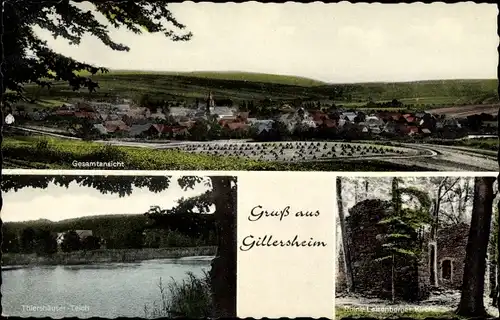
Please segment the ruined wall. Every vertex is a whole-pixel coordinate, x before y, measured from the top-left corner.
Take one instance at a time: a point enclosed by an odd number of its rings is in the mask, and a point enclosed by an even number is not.
[[[354,281],[356,292],[390,299],[391,293],[391,270],[392,264],[390,260],[380,261],[374,261],[381,257],[382,243],[377,236],[384,233],[384,227],[377,223],[385,217],[390,203],[386,201],[376,200],[366,200],[357,204],[349,210],[349,215],[346,219],[347,234],[351,253]],[[416,261],[409,258],[397,258],[395,264],[395,279],[396,295],[405,300],[416,300],[425,299],[428,295],[428,288],[425,281],[428,276],[421,274],[423,269],[420,261]]]
[[[460,289],[462,284],[467,242],[470,226],[464,223],[463,224],[455,225],[438,230],[437,241],[438,283],[440,287],[448,289]],[[452,260],[451,279],[443,279],[443,261],[447,259]]]

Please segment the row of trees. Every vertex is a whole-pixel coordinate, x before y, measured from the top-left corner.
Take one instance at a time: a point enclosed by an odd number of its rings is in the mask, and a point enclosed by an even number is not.
[[[49,229],[45,228],[29,227],[23,229],[19,235],[9,232],[8,227],[4,226],[5,230],[4,234],[5,236],[4,241],[2,244],[2,251],[5,253],[21,253],[30,254],[35,253],[42,256],[54,254],[60,250],[63,252],[70,252],[80,250],[92,250],[99,249],[101,245],[101,239],[93,236],[84,237],[82,240],[79,235],[74,231],[69,231],[65,233],[61,240],[60,249],[57,240],[57,234]]]
[[[104,234],[80,237],[75,230],[65,232],[61,238],[60,246],[58,246],[57,239],[58,233],[47,227],[25,227],[19,233],[11,229],[8,223],[4,225],[4,241],[1,248],[4,253],[18,253],[44,255],[50,255],[59,251],[68,252],[83,250],[94,250],[102,248],[113,249],[133,249],[179,247],[190,247],[216,245],[215,228],[210,216],[198,216],[197,214],[183,215],[169,215],[169,219],[182,218],[182,225],[192,226],[200,224],[199,219],[205,221],[203,230],[191,228],[189,234],[176,230],[156,230],[151,225],[130,229],[125,229],[119,232],[112,230],[100,231]],[[145,214],[149,217],[156,217],[151,210]],[[195,198],[188,201],[196,202]]]
[[[425,227],[430,227],[430,241],[436,245],[437,234],[441,225],[461,222],[465,220],[466,207],[471,204],[472,208],[468,243],[467,247],[461,298],[457,313],[462,316],[486,316],[484,304],[484,289],[487,251],[491,232],[496,240],[496,247],[500,246],[498,242],[498,229],[491,230],[494,201],[497,192],[493,186],[496,179],[491,177],[479,177],[474,179],[473,185],[458,178],[447,178],[431,178],[431,184],[436,190],[434,194],[411,187],[400,187],[401,178],[392,178],[392,184],[390,189],[391,205],[387,218],[381,220],[380,224],[385,225],[386,233],[380,235],[384,249],[377,261],[388,260],[392,262],[392,299],[395,300],[394,283],[394,262],[397,257],[402,257],[408,259],[415,259],[419,257],[422,248],[417,245],[415,240]],[[342,191],[343,187],[342,179],[337,178],[337,190],[340,226],[342,239],[342,250],[344,254],[344,268],[349,292],[355,292],[356,290],[352,267],[350,263],[351,250],[347,245],[344,202]],[[412,207],[403,207],[403,195],[409,195],[417,200],[417,205]],[[430,276],[434,281],[433,285],[437,285],[437,273]],[[493,294],[493,299],[498,303],[498,289]],[[364,181],[365,192],[369,189],[369,181]],[[498,253],[492,259],[499,259]],[[498,221],[494,226],[498,228]],[[442,209],[446,204],[446,210]],[[500,283],[496,278],[496,284]]]

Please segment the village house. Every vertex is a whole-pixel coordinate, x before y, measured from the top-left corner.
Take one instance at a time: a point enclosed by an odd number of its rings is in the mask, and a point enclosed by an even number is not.
[[[178,121],[179,126],[187,128],[188,130],[192,128],[196,123],[196,121],[188,119],[182,119]]]
[[[248,122],[250,126],[255,128],[257,134],[259,134],[263,132],[263,131],[267,131],[267,132],[271,131],[274,123],[274,120],[268,120],[270,119],[265,120],[261,120],[255,119],[250,118],[249,120],[248,118]]]
[[[437,122],[437,119],[432,115],[428,113],[424,113],[420,118],[419,125],[422,129],[423,128],[427,129],[432,132],[435,131]]]
[[[99,132],[100,135],[107,135],[108,133],[107,129],[106,128],[102,123],[97,123],[99,124],[94,124],[93,127],[97,132]]]
[[[164,120],[166,119],[166,115],[164,114],[162,109],[160,108],[158,109],[157,109],[155,113],[151,113],[147,118],[154,119],[160,119]]]
[[[193,108],[179,107],[170,107],[169,110],[169,115],[175,118],[178,117],[187,117],[185,116],[194,117],[195,110],[191,109]]]
[[[393,134],[397,133],[397,130],[399,126],[396,122],[392,121],[387,121],[382,131],[388,133]]]
[[[145,135],[151,137],[162,138],[160,137],[173,138],[183,136],[185,136],[189,134],[189,132],[187,128],[182,126],[171,126],[163,124],[152,124],[147,130],[143,131]]]
[[[237,131],[242,132],[248,130],[249,126],[247,123],[239,122],[230,122],[232,123],[227,123],[226,126],[230,131]]]
[[[32,111],[27,113],[26,116],[30,119],[34,120],[35,121],[42,121],[46,119],[49,115],[47,111],[43,110],[39,111]]]
[[[167,134],[168,134],[167,125],[161,124],[152,124],[144,131],[143,131],[146,136],[154,138],[159,138]]]
[[[97,112],[89,111],[83,111],[79,110],[74,112],[74,117],[82,119],[97,120],[101,120],[100,116]]]
[[[456,129],[461,128],[461,125],[457,119],[453,118],[446,118],[441,120],[436,123],[436,128],[438,129],[451,128]]]
[[[311,115],[303,108],[299,108],[292,112],[284,113],[279,116],[278,120],[285,124],[289,132],[293,132],[296,128],[300,127],[305,128],[316,128],[317,126]]]
[[[130,127],[125,124],[122,120],[115,120],[113,121],[106,121],[104,124],[105,127],[108,133],[125,133],[129,131],[130,129]]]
[[[60,116],[73,116],[75,111],[74,107],[71,105],[62,105],[62,106],[58,108],[53,111],[53,115]]]
[[[130,126],[129,132],[129,136],[134,137],[135,137],[139,136],[145,132],[149,131],[147,130],[153,125],[148,123],[146,124],[134,124]]]
[[[230,117],[234,116],[236,109],[228,107],[214,107],[212,112],[211,110],[211,114],[216,116],[218,119],[222,119],[225,117]]]
[[[341,114],[341,118],[342,118],[347,121],[352,122],[354,122],[356,117],[357,117],[357,113],[355,112],[345,112]]]
[[[92,230],[73,230],[76,232],[80,239],[80,241],[90,236],[93,236],[93,234]],[[61,232],[57,233],[56,237],[56,241],[59,249],[64,240],[65,235],[69,232],[69,230],[65,232]]]
[[[384,125],[384,121],[375,116],[371,115],[372,116],[366,116],[363,122],[360,122],[359,125],[363,128],[362,132],[370,132],[374,134],[380,134]]]

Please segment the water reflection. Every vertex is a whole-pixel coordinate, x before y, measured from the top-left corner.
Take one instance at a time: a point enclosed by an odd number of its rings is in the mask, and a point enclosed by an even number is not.
[[[159,279],[162,278],[163,283],[167,285],[170,280],[183,281],[189,272],[201,277],[205,271],[209,270],[212,257],[190,257],[179,259],[172,259],[150,260],[137,263],[113,263],[86,265],[22,267],[2,268],[2,299],[3,313],[10,316],[31,317],[50,317],[54,318],[71,317],[87,318],[94,317],[114,318],[119,316],[126,317],[144,317],[144,305],[152,303],[160,298],[158,287]]]

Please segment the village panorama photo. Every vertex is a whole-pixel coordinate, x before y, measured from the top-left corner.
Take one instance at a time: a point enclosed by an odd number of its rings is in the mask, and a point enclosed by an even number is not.
[[[360,316],[381,319],[400,317],[415,319],[436,318],[452,319],[485,318],[498,318],[499,310],[498,233],[499,229],[498,202],[498,184],[494,176],[470,176],[362,177],[337,178],[337,197],[338,205],[337,226],[337,239],[335,277],[336,281],[335,306],[336,319],[347,319]]]
[[[105,1],[11,1],[5,3],[4,26],[17,26],[3,34],[2,92],[2,114],[4,167],[11,168],[67,169],[204,170],[349,171],[461,171],[490,172],[499,169],[496,162],[499,101],[497,71],[498,60],[497,7],[493,4],[460,3],[404,4],[299,3],[271,4],[254,2],[238,3],[185,3]]]
[[[115,318],[120,317],[149,318],[205,318],[236,317],[236,219],[237,179],[231,176],[132,176],[10,175],[3,175],[1,188],[4,204],[1,215],[3,224],[2,259],[2,316],[29,318]]]

